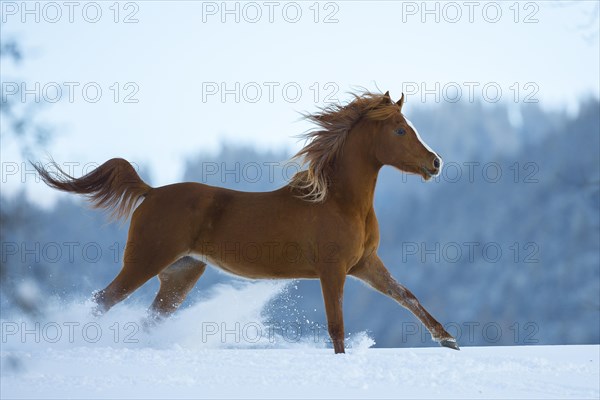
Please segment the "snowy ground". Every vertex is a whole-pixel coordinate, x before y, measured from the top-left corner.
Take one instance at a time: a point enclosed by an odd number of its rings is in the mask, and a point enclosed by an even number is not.
[[[439,348],[403,349],[364,349],[337,356],[327,349],[212,349],[192,351],[181,347],[169,350],[97,348],[78,348],[67,350],[49,350],[17,354],[27,366],[25,371],[1,377],[2,398],[232,398],[236,397],[269,398],[573,398],[599,398],[599,346],[583,346],[493,347],[466,348],[459,352]],[[3,360],[12,355],[2,352]]]
[[[42,320],[2,319],[2,332],[0,398],[11,398],[325,398],[600,398],[600,345],[579,346],[466,347],[459,352],[439,347],[412,349],[372,349],[373,339],[361,332],[348,339],[351,346],[346,355],[335,355],[323,342],[325,338],[307,335],[301,340],[286,340],[276,328],[271,331],[265,323],[264,308],[283,286],[270,283],[258,283],[238,287],[222,286],[216,289],[211,297],[179,313],[176,318],[147,333],[140,327],[141,306],[121,305],[99,320],[89,316],[89,304],[59,305]]]

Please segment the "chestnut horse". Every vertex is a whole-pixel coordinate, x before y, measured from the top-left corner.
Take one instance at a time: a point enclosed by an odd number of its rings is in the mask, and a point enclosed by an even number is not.
[[[392,277],[378,256],[379,230],[373,206],[374,191],[379,170],[384,165],[391,165],[404,172],[418,174],[426,181],[440,173],[442,161],[420,138],[415,128],[401,113],[405,95],[395,104],[388,94],[365,93],[358,95],[347,105],[332,105],[306,117],[319,127],[305,135],[310,142],[296,154],[307,164],[307,169],[297,173],[286,186],[271,192],[242,192],[196,183],[181,183],[153,188],[142,181],[130,163],[123,159],[111,159],[81,178],[71,177],[53,163],[58,172],[35,166],[45,183],[57,189],[86,195],[95,207],[107,209],[117,218],[131,217],[122,270],[106,288],[95,293],[96,313],[102,314],[127,297],[151,278],[158,275],[160,288],[150,309],[151,315],[164,318],[175,311],[203,273],[207,262],[233,274],[253,279],[264,278],[320,279],[330,335],[335,353],[344,353],[343,291],[346,276],[353,276],[395,300],[414,314],[442,346],[458,349],[457,341],[429,313],[411,292]],[[301,257],[289,256],[290,249]]]

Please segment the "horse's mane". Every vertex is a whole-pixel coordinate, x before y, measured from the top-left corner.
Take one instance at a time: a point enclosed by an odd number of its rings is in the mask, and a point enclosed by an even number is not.
[[[391,101],[388,94],[382,94],[367,92],[358,94],[352,93],[354,99],[346,105],[332,104],[313,114],[304,114],[304,117],[315,123],[317,128],[300,136],[309,141],[292,159],[301,159],[303,164],[308,164],[307,169],[298,172],[291,179],[289,186],[300,191],[302,199],[316,203],[324,201],[327,195],[330,181],[331,168],[341,151],[350,130],[361,118],[365,117],[372,120],[380,121],[389,118],[398,112],[398,106]]]

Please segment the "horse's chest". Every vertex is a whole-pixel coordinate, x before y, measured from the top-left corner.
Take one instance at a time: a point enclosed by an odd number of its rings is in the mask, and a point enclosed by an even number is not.
[[[377,221],[374,213],[370,214],[365,218],[361,218],[345,224],[341,224],[338,228],[339,236],[340,253],[346,254],[347,259],[347,263],[350,267],[363,258],[365,254],[369,254],[375,251],[379,242],[379,233]]]

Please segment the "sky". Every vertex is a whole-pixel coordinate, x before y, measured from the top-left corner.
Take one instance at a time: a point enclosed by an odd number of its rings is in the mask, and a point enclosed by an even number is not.
[[[3,57],[1,64],[2,96],[15,96],[25,107],[41,102],[39,119],[54,131],[51,142],[38,153],[43,160],[48,153],[60,164],[72,163],[75,176],[87,167],[117,156],[147,167],[154,186],[180,181],[186,160],[202,152],[216,152],[223,143],[244,144],[267,150],[281,150],[291,154],[303,145],[295,136],[311,127],[299,114],[333,102],[349,100],[348,92],[362,87],[374,91],[390,91],[394,98],[407,93],[405,113],[410,117],[411,107],[432,107],[441,102],[459,101],[509,104],[513,107],[535,100],[543,107],[576,113],[579,100],[600,95],[599,3],[595,1],[569,2],[544,1],[532,2],[411,2],[374,1],[298,2],[223,2],[166,1],[45,3],[1,2],[1,39],[15,38],[22,44],[25,58],[18,65]],[[14,141],[2,134],[2,191],[9,196],[26,188],[29,197],[41,204],[52,205],[57,195],[27,175],[23,158]],[[430,145],[440,132],[419,132]],[[24,98],[12,93],[16,84],[28,91]]]

